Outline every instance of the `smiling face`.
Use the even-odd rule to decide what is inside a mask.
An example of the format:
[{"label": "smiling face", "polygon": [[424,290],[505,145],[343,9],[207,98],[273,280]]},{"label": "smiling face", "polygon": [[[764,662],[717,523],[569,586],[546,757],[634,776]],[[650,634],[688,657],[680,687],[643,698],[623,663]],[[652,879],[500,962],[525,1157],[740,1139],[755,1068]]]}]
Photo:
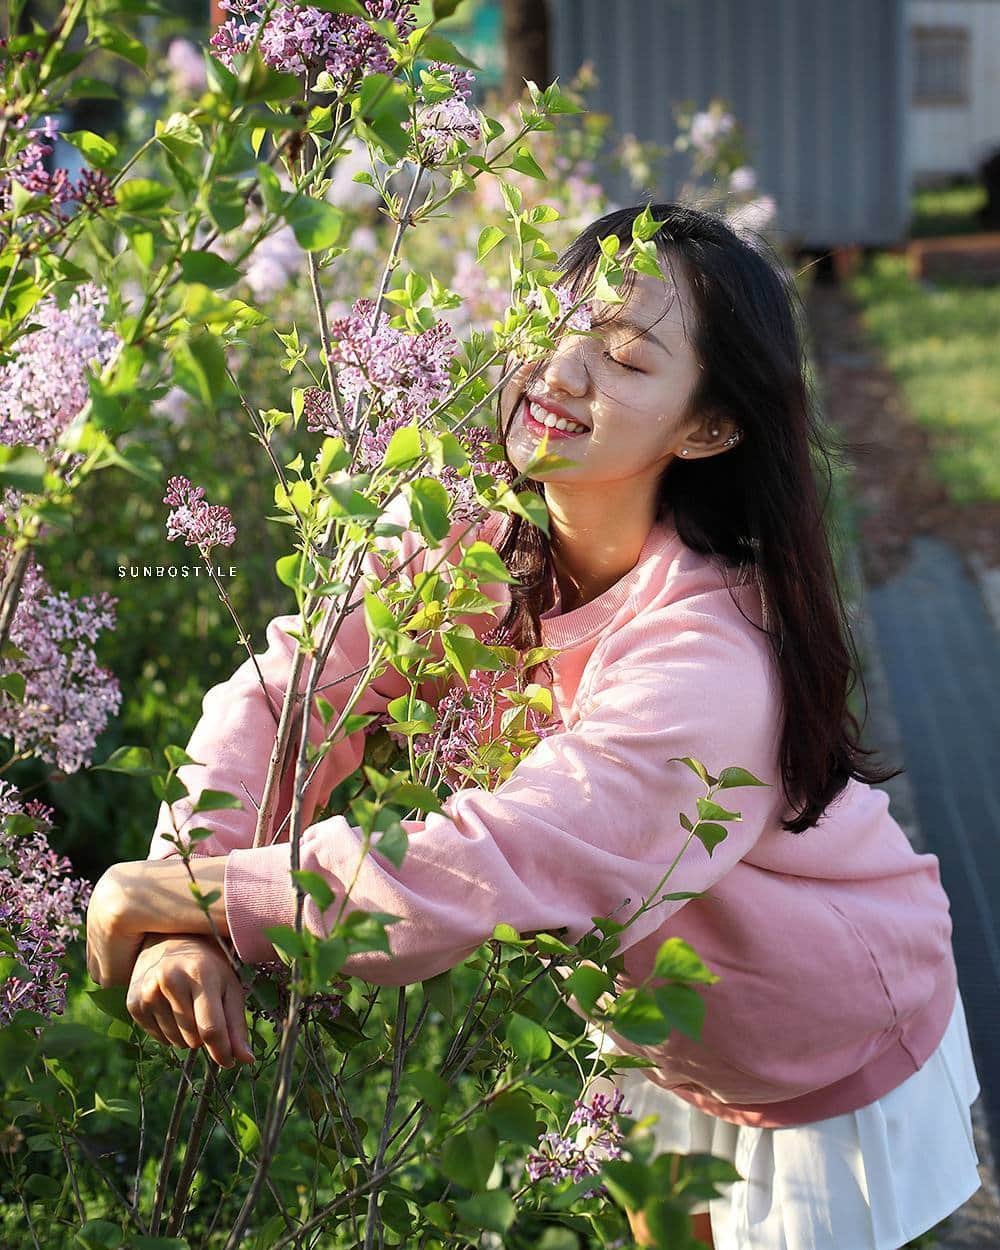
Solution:
[{"label": "smiling face", "polygon": [[[534,479],[553,483],[633,485],[644,496],[655,489],[665,467],[678,454],[688,432],[699,423],[688,408],[701,375],[692,342],[696,313],[692,295],[681,265],[674,263],[670,282],[639,273],[627,302],[620,306],[594,305],[595,338],[566,333],[532,382],[529,376],[538,362],[526,362],[505,387],[501,401],[502,428],[506,428],[516,403],[506,442],[510,460],[521,472],[541,438],[543,429],[532,417],[546,418],[545,404],[587,429],[548,432],[552,451],[575,462],[572,467],[538,473]],[[524,400],[516,402],[526,386]]]}]

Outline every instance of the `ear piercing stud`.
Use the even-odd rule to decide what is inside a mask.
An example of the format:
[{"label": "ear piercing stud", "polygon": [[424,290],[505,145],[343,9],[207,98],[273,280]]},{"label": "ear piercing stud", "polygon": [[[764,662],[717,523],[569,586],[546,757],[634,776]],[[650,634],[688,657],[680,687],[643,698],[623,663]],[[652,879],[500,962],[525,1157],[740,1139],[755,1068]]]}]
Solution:
[{"label": "ear piercing stud", "polygon": [[[738,443],[742,437],[743,431],[737,428],[732,435],[727,438],[722,445],[725,447],[731,447]],[[712,428],[709,432],[712,438],[718,437],[720,430],[717,428]],[[684,447],[681,451],[681,455],[685,456],[689,455],[689,449]]]}]

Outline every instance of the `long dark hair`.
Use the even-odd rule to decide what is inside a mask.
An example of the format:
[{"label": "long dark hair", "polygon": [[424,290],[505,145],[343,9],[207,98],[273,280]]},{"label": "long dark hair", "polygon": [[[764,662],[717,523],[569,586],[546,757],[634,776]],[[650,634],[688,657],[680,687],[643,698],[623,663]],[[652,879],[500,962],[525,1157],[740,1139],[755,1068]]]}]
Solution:
[{"label": "long dark hair", "polygon": [[[806,377],[800,307],[791,277],[760,238],[739,235],[718,215],[676,204],[649,204],[654,219],[663,223],[654,238],[666,266],[679,260],[692,291],[697,315],[690,340],[702,369],[689,411],[725,414],[744,432],[741,441],[729,451],[689,462],[673,458],[658,485],[657,520],[669,514],[684,544],[738,571],[737,581],[756,578],[764,608],[763,621],[782,681],[783,717],[780,756],[784,793],[793,811],[782,827],[797,834],[813,826],[851,778],[877,784],[901,773],[864,762],[876,752],[860,747],[861,728],[847,701],[852,689],[864,684],[823,521],[840,449],[818,422]],[[494,545],[518,583],[511,586],[511,604],[496,633],[521,649],[540,643],[540,613],[550,606],[554,565],[548,536],[519,517],[508,517]],[[627,241],[642,205],[609,213],[582,231],[559,260],[562,283],[579,296],[600,254],[599,240],[612,234]],[[543,358],[520,382],[510,413],[546,366]],[[620,293],[627,296],[635,282],[630,269]],[[545,497],[543,484],[529,480],[526,487]],[[500,431],[505,451],[510,424]],[[826,476],[822,498],[817,478]]]}]

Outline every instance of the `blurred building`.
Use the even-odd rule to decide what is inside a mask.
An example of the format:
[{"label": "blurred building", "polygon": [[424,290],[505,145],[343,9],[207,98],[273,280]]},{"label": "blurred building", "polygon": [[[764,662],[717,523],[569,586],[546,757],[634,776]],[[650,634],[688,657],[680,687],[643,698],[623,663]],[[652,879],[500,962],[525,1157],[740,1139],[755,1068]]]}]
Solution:
[{"label": "blurred building", "polygon": [[[724,98],[746,131],[760,188],[774,196],[780,208],[780,230],[791,244],[809,247],[893,244],[906,236],[913,184],[932,175],[973,175],[983,156],[1000,144],[1000,0],[713,0],[549,0],[551,74],[566,82],[586,60],[591,62],[600,81],[590,98],[592,108],[613,115],[615,131],[672,146],[675,134],[674,107],[687,102],[703,109],[714,96]],[[678,152],[670,158],[663,186],[648,190],[666,196],[683,181],[686,157]],[[609,174],[605,180],[614,199],[636,198],[622,175]]]}]

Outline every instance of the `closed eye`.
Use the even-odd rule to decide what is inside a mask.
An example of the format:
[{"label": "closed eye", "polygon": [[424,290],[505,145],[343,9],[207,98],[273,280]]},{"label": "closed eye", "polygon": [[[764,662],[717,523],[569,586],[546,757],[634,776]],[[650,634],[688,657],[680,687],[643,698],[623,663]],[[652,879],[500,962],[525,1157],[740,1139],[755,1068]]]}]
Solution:
[{"label": "closed eye", "polygon": [[617,359],[609,351],[604,350],[602,354],[607,359],[618,365],[620,367],[629,371],[642,373],[644,371]]}]

